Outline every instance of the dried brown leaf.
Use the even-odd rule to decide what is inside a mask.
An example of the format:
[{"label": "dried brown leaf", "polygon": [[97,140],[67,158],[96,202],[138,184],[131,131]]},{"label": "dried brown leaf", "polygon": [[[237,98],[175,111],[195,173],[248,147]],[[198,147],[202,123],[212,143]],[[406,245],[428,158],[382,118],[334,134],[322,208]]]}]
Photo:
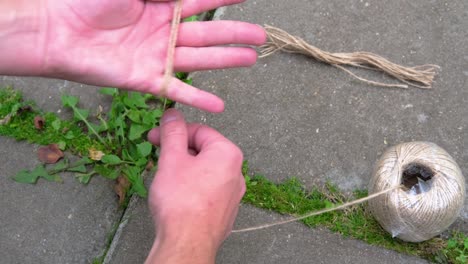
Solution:
[{"label": "dried brown leaf", "polygon": [[104,153],[102,151],[91,148],[91,149],[88,150],[89,154],[89,158],[96,161],[100,161],[104,155]]},{"label": "dried brown leaf", "polygon": [[121,205],[125,202],[126,194],[131,184],[128,180],[128,179],[121,175],[117,178],[116,183],[115,187],[114,185],[114,190],[119,197],[119,204]]},{"label": "dried brown leaf", "polygon": [[36,129],[41,130],[43,130],[45,123],[45,122],[44,118],[40,116],[36,116],[34,119],[34,124]]},{"label": "dried brown leaf", "polygon": [[58,162],[64,155],[62,151],[59,148],[57,144],[50,144],[50,145],[42,147],[38,149],[38,157],[40,161],[45,163],[48,164],[53,164]]},{"label": "dried brown leaf", "polygon": [[147,172],[148,171],[151,171],[154,167],[154,162],[151,160],[149,160],[145,168]]}]

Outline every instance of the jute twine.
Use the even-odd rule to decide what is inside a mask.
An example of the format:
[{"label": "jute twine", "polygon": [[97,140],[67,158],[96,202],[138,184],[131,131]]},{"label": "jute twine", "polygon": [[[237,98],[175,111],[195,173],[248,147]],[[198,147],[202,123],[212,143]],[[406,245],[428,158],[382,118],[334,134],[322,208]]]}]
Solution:
[{"label": "jute twine", "polygon": [[[384,87],[407,88],[410,86],[426,89],[432,88],[432,84],[434,80],[438,66],[430,64],[412,67],[406,67],[393,63],[386,59],[378,55],[368,52],[338,53],[332,53],[324,51],[308,43],[299,37],[293,36],[281,29],[267,25],[264,26],[268,37],[268,42],[261,47],[261,57],[266,57],[278,51],[303,54],[324,63],[329,64],[342,70],[359,80],[372,85]],[[380,71],[382,71],[406,84],[388,84],[369,80],[358,76],[343,66],[350,66]]]},{"label": "jute twine", "polygon": [[166,65],[162,84],[160,90],[160,96],[165,97],[167,94],[168,87],[171,80],[173,76],[174,66],[174,57],[177,39],[179,27],[181,19],[182,7],[182,0],[176,0],[175,6],[174,8],[172,21],[167,52],[166,61]]},{"label": "jute twine", "polygon": [[[371,85],[384,87],[405,88],[409,86],[425,89],[431,88],[439,66],[430,64],[411,67],[407,67],[396,64],[378,55],[368,52],[336,53],[332,53],[324,51],[310,44],[298,37],[293,36],[281,29],[267,25],[264,26],[268,37],[268,42],[261,47],[260,57],[265,57],[279,51],[302,54],[313,58],[321,62],[326,63],[342,70],[359,80]],[[168,86],[173,75],[174,56],[182,9],[182,0],[176,0],[172,22],[169,40],[166,61],[166,65],[163,80],[160,90],[160,95],[165,96],[167,92]],[[369,80],[358,76],[343,66],[350,66],[367,69],[381,71],[399,80],[406,84],[390,84]]]},{"label": "jute twine", "polygon": [[370,182],[369,196],[334,207],[306,214],[286,220],[233,231],[233,233],[249,232],[285,224],[301,220],[309,217],[347,208],[368,201],[372,213],[382,227],[394,236],[409,242],[419,242],[432,238],[445,230],[454,222],[463,206],[465,198],[465,180],[458,166],[448,153],[433,143],[421,142],[413,142],[398,145],[387,150],[377,163],[376,168]]},{"label": "jute twine", "polygon": [[465,180],[458,165],[448,153],[433,143],[421,142],[413,142],[398,145],[387,150],[377,164],[369,186],[369,192],[374,193],[405,183],[405,187],[383,195],[369,201],[369,208],[382,227],[394,236],[409,242],[419,242],[432,238],[447,229],[456,219],[462,209],[465,198]]},{"label": "jute twine", "polygon": [[385,190],[375,193],[363,198],[341,205],[321,210],[309,213],[299,217],[295,217],[284,221],[276,222],[270,224],[266,224],[254,227],[236,230],[232,231],[232,233],[240,233],[259,230],[281,225],[298,221],[314,216],[320,215],[326,213],[335,211],[345,209],[354,205],[360,204],[375,198],[382,195],[389,193],[397,189],[401,188],[401,186],[394,186],[396,187],[389,188]]}]

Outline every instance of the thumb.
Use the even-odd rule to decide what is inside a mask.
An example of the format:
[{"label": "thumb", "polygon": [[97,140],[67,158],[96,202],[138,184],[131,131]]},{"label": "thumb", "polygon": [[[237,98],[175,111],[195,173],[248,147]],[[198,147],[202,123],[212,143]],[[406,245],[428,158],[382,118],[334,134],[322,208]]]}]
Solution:
[{"label": "thumb", "polygon": [[188,135],[187,126],[183,115],[178,111],[174,109],[170,109],[166,111],[161,120],[160,135],[161,155],[166,155],[172,152],[182,152],[186,153],[188,150]]}]

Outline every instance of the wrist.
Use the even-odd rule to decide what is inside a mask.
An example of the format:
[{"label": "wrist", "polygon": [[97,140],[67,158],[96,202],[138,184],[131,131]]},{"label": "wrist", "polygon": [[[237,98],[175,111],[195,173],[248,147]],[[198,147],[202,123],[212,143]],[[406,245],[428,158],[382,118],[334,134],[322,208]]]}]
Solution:
[{"label": "wrist", "polygon": [[182,234],[174,235],[158,234],[145,264],[159,263],[164,264],[215,264],[216,253],[218,249],[218,245],[216,245],[209,239],[193,236],[187,236]]},{"label": "wrist", "polygon": [[24,0],[8,0],[0,2],[0,75],[41,75],[43,71],[43,64],[42,60],[44,51],[45,26],[43,22],[45,21],[44,12],[44,1],[38,0],[34,1]]}]

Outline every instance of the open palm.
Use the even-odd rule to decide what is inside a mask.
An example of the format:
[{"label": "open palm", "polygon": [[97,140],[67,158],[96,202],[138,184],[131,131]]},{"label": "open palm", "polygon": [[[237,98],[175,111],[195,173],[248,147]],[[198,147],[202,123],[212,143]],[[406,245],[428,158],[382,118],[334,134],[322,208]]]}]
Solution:
[{"label": "open palm", "polygon": [[[166,59],[171,20],[175,1],[111,0],[46,0],[47,20],[44,24],[47,32],[44,42],[44,64],[49,76],[77,81],[100,86],[110,86],[155,94],[160,94]],[[265,40],[265,33],[261,27],[251,24],[235,21],[184,22],[180,26],[174,61],[174,70],[187,72],[212,69],[249,66],[256,62],[257,56],[253,49],[245,47],[222,47],[218,45],[232,44],[261,45]],[[211,112],[221,112],[224,107],[223,101],[216,96],[195,88],[173,78],[169,84],[166,95],[170,99]],[[183,5],[182,17],[186,17],[222,6],[244,2],[241,0],[184,0]]]}]

